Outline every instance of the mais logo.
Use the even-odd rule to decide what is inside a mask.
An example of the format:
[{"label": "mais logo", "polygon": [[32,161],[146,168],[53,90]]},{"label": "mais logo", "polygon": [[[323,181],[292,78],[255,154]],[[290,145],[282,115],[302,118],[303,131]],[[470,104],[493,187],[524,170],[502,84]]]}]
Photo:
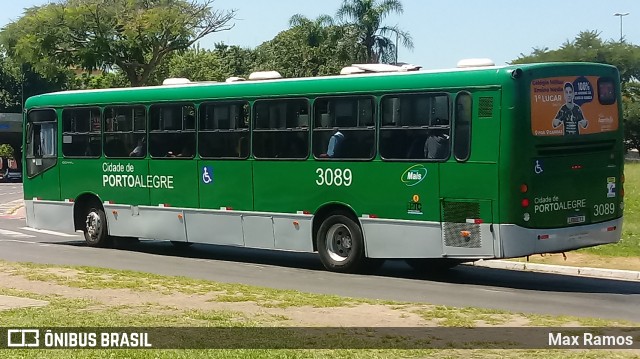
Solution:
[{"label": "mais logo", "polygon": [[417,185],[425,179],[427,175],[427,169],[422,165],[414,165],[406,170],[401,177],[401,181],[406,185],[410,187]]}]

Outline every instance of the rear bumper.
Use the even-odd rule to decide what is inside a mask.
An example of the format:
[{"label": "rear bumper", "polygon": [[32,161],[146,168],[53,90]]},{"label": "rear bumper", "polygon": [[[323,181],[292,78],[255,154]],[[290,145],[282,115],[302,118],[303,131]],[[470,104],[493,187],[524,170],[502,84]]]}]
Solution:
[{"label": "rear bumper", "polygon": [[567,251],[585,247],[618,242],[621,238],[623,217],[613,220],[595,224],[557,229],[530,229],[514,225],[505,224],[499,225],[501,242],[501,254],[497,257],[504,258],[520,257],[531,254]]}]

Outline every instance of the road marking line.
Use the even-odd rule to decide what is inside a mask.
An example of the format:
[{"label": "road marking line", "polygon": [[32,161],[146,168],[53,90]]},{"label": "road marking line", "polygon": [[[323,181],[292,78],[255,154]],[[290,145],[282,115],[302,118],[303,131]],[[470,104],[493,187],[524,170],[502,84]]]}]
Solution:
[{"label": "road marking line", "polygon": [[0,229],[0,235],[1,235],[18,238],[34,238],[35,236],[18,232],[2,229]]},{"label": "road marking line", "polygon": [[37,229],[32,228],[28,227],[22,227],[19,229],[35,232],[46,234],[54,235],[64,237],[78,237],[78,235],[73,235],[54,231]]},{"label": "road marking line", "polygon": [[27,244],[40,244],[39,242],[27,241],[22,240],[4,239],[0,239],[0,242],[13,242]]}]

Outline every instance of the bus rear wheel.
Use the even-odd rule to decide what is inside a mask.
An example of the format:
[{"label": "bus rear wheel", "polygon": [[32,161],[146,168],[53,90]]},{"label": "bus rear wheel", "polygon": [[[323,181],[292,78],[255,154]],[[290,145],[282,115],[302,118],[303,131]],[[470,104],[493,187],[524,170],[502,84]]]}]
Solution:
[{"label": "bus rear wheel", "polygon": [[321,262],[330,271],[347,273],[356,272],[363,268],[365,260],[363,234],[358,224],[347,216],[340,214],[330,216],[324,220],[317,233],[316,242]]},{"label": "bus rear wheel", "polygon": [[111,241],[111,238],[108,234],[106,216],[104,211],[101,207],[94,205],[90,205],[88,208],[85,219],[85,225],[83,230],[86,243],[92,247],[105,247],[109,245]]}]

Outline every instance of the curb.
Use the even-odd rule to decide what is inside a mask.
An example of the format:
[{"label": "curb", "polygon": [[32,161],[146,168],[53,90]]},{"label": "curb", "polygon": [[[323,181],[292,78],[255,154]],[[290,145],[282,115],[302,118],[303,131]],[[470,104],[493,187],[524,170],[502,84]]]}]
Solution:
[{"label": "curb", "polygon": [[515,262],[500,260],[480,260],[469,264],[469,265],[489,268],[548,273],[589,277],[635,281],[640,281],[640,272],[636,271],[611,269],[583,267],[578,267],[532,263]]}]

